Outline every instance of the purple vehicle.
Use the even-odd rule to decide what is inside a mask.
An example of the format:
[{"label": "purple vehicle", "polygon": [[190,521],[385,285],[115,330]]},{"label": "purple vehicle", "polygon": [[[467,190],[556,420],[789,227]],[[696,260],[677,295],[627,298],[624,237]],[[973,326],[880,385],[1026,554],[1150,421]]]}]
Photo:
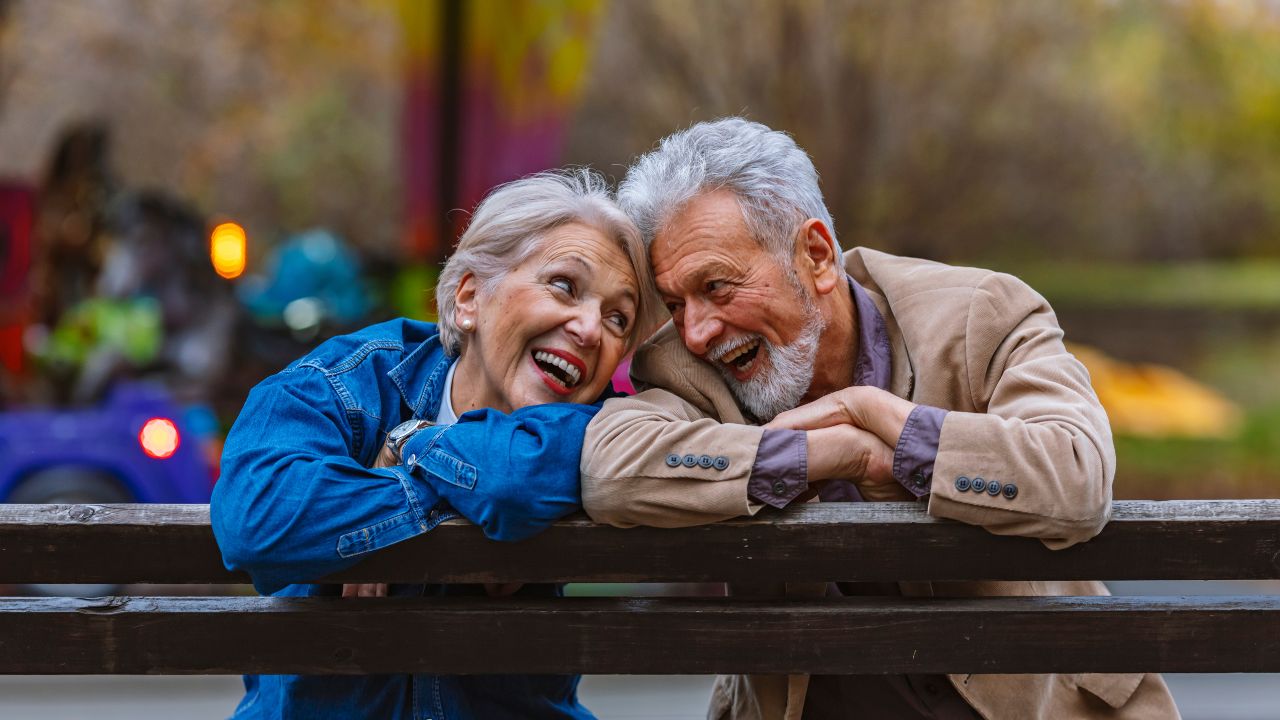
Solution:
[{"label": "purple vehicle", "polygon": [[216,454],[207,451],[209,442],[216,442],[216,428],[211,432],[201,410],[179,407],[162,387],[136,382],[120,382],[109,391],[104,401],[91,407],[68,409],[10,409],[0,414],[0,503],[207,503],[217,474]]}]

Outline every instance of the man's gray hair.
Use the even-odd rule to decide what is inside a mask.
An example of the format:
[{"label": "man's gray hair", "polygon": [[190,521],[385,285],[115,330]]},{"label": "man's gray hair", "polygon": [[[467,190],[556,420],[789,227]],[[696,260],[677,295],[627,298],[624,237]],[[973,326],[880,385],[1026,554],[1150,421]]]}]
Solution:
[{"label": "man's gray hair", "polygon": [[724,188],[736,194],[746,227],[755,240],[789,267],[794,250],[794,232],[809,217],[823,221],[835,239],[834,224],[820,192],[818,174],[809,156],[785,133],[739,117],[731,117],[698,124],[664,138],[656,149],[642,156],[630,167],[618,191],[619,203],[640,229],[647,248],[661,228],[695,196]]},{"label": "man's gray hair", "polygon": [[612,199],[607,180],[587,167],[541,172],[500,186],[491,191],[477,207],[453,254],[444,265],[435,290],[442,344],[449,355],[456,356],[462,352],[463,335],[456,322],[456,291],[466,273],[474,274],[482,293],[490,292],[508,272],[521,264],[538,248],[540,240],[551,230],[568,223],[580,223],[596,229],[617,244],[627,258],[637,278],[637,307],[628,344],[629,351],[653,325],[657,311],[656,293],[644,246],[635,226]]}]

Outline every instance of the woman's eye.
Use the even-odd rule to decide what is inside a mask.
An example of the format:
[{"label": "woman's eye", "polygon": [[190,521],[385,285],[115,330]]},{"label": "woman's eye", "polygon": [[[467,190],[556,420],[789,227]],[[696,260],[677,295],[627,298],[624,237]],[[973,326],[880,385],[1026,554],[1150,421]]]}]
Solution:
[{"label": "woman's eye", "polygon": [[558,277],[553,279],[548,283],[552,286],[572,296],[574,292],[574,285],[572,281],[566,278]]},{"label": "woman's eye", "polygon": [[620,331],[626,331],[630,325],[630,320],[626,315],[619,313],[614,313],[609,316],[609,321],[615,325]]}]

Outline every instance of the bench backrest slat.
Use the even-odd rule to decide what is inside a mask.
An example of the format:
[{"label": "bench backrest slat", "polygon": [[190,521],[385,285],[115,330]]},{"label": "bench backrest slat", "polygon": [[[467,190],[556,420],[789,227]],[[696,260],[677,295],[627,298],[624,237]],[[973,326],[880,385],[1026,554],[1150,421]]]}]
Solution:
[{"label": "bench backrest slat", "polygon": [[762,601],[716,598],[534,598],[337,598],[218,598],[0,599],[0,673],[61,674],[118,673],[179,674],[290,673],[354,674],[392,672],[467,673],[608,673],[819,672],[823,673],[1254,672],[1280,672],[1280,597],[927,599],[855,598],[801,602]]},{"label": "bench backrest slat", "polygon": [[[1062,551],[1050,551],[1034,539],[995,536],[979,528],[929,517],[921,505],[908,503],[810,505],[754,518],[683,529],[618,529],[594,524],[581,515],[567,519],[531,540],[517,544],[487,541],[477,528],[461,521],[446,523],[425,535],[384,550],[330,580],[411,582],[592,581],[600,582],[799,581],[1162,579],[1270,579],[1280,577],[1280,500],[1116,502],[1112,521],[1096,539]],[[67,582],[241,583],[248,578],[223,569],[210,527],[207,505],[0,505],[0,583]]]}]

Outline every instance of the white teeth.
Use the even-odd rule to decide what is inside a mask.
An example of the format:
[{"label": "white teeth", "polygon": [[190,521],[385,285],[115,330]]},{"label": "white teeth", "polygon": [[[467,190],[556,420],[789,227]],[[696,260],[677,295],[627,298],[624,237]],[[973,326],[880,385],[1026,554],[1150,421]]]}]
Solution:
[{"label": "white teeth", "polygon": [[717,360],[726,363],[731,363],[737,358],[755,348],[759,343],[759,339],[755,338],[742,344],[723,353]]},{"label": "white teeth", "polygon": [[569,381],[570,386],[576,385],[579,381],[580,377],[580,372],[576,367],[564,359],[550,353],[543,351],[538,351],[534,353],[535,359],[555,366],[565,371],[570,380]]}]

